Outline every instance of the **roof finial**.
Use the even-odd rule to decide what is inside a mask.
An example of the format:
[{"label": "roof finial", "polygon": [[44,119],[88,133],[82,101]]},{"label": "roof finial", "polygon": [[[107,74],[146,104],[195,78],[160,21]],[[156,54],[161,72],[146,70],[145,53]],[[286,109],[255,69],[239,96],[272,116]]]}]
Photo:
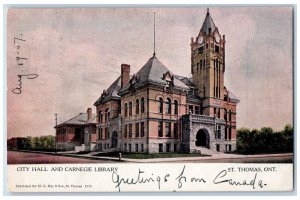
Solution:
[{"label": "roof finial", "polygon": [[207,8],[207,14],[209,14],[209,8]]},{"label": "roof finial", "polygon": [[155,11],[154,14],[154,50],[153,57],[155,57]]}]

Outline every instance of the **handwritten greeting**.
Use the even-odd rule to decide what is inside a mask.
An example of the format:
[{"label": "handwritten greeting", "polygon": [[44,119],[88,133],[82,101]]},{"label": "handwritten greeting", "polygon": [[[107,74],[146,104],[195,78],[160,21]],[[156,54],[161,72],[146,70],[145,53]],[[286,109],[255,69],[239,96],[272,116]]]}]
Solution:
[{"label": "handwritten greeting", "polygon": [[[197,176],[187,177],[185,174],[186,167],[184,164],[183,168],[177,177],[173,179],[169,173],[162,175],[156,175],[151,174],[150,176],[143,176],[145,172],[139,168],[136,178],[131,178],[124,176],[118,174],[118,172],[112,172],[112,181],[115,185],[119,192],[121,191],[121,185],[135,185],[139,184],[152,183],[156,184],[159,190],[160,190],[162,184],[168,184],[168,182],[175,181],[178,189],[182,188],[184,184],[199,183],[205,184],[209,181],[202,177],[195,177]],[[229,171],[233,172],[231,168],[227,170],[221,170],[214,178],[212,182],[214,184],[227,184],[233,186],[247,186],[254,190],[258,187],[262,188],[268,185],[262,180],[258,178],[258,172],[254,173],[252,177],[246,177],[242,180],[236,180],[227,176]]]},{"label": "handwritten greeting", "polygon": [[26,61],[28,61],[28,58],[22,54],[24,53],[22,50],[22,45],[25,45],[26,40],[24,39],[23,34],[19,34],[21,35],[18,37],[14,37],[13,43],[16,49],[16,64],[18,71],[20,71],[22,72],[17,75],[18,81],[18,86],[13,89],[12,92],[15,94],[21,94],[22,92],[22,82],[23,78],[26,78],[30,80],[32,79],[36,79],[38,76],[38,74],[34,74],[30,73],[26,74],[23,73],[26,66]]}]

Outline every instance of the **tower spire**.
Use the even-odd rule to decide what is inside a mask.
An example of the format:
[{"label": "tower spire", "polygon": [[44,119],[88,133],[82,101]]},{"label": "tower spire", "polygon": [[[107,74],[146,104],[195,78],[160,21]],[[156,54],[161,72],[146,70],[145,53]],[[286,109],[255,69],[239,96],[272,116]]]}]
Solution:
[{"label": "tower spire", "polygon": [[154,49],[153,56],[154,58],[156,53],[155,52],[155,11],[154,13]]}]

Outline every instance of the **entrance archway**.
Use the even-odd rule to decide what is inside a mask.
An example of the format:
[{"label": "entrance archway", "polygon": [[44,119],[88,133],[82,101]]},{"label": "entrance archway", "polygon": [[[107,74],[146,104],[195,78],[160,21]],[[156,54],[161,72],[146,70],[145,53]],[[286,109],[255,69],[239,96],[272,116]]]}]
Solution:
[{"label": "entrance archway", "polygon": [[196,140],[195,144],[196,146],[209,148],[209,146],[210,140],[208,131],[205,129],[201,129],[197,132],[196,136]]},{"label": "entrance archway", "polygon": [[118,134],[115,130],[112,135],[112,148],[116,148],[118,143]]}]

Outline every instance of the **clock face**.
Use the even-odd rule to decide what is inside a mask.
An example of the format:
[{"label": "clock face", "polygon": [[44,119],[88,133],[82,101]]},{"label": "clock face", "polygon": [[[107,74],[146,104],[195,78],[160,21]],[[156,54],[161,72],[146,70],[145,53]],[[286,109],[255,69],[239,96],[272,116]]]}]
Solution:
[{"label": "clock face", "polygon": [[220,35],[216,35],[215,38],[216,42],[219,43],[221,39]]},{"label": "clock face", "polygon": [[204,40],[203,36],[199,36],[198,41],[199,44],[202,44]]}]

